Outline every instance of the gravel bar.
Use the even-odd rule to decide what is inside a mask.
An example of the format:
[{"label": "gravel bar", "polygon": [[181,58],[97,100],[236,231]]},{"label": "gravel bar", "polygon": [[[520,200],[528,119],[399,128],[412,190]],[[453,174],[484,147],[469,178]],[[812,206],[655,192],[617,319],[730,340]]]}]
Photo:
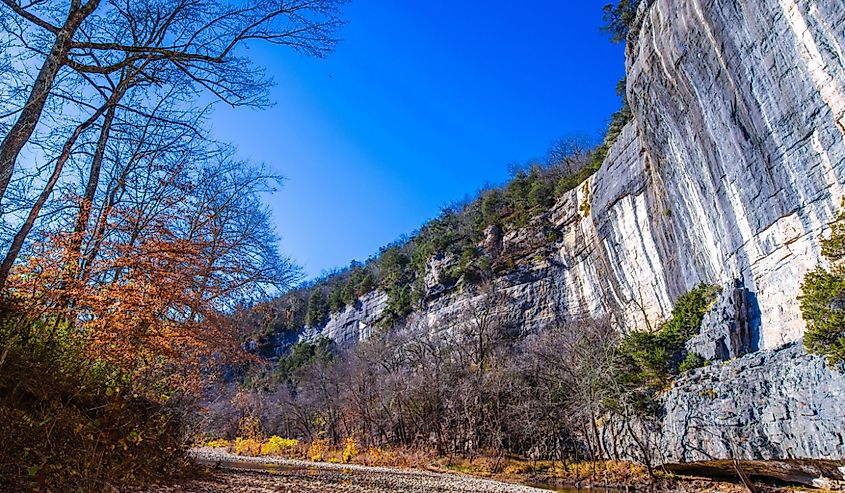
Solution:
[{"label": "gravel bar", "polygon": [[546,490],[454,474],[381,467],[320,463],[269,457],[253,458],[234,455],[219,449],[201,448],[192,452],[198,461],[207,465],[217,465],[218,469],[207,477],[170,485],[160,485],[145,489],[142,493],[272,493],[309,493],[313,492],[386,493],[445,492],[458,493],[540,493]]}]

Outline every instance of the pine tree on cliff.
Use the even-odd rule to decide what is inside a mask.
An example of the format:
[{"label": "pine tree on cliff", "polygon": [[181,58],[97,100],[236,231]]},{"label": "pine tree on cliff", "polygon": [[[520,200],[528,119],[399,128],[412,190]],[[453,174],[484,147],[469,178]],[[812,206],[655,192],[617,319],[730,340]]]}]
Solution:
[{"label": "pine tree on cliff", "polygon": [[313,327],[321,326],[326,323],[329,315],[329,306],[325,296],[321,288],[318,287],[310,296],[305,321],[306,325]]},{"label": "pine tree on cliff", "polygon": [[804,344],[809,352],[826,356],[830,364],[845,370],[845,201],[843,207],[831,225],[832,230],[830,238],[822,241],[822,255],[828,260],[828,269],[820,265],[813,271],[806,275],[801,287],[803,293],[799,298],[801,311],[807,324],[807,331],[804,337]]},{"label": "pine tree on cliff", "polygon": [[601,30],[609,35],[614,43],[618,43],[626,41],[629,32],[635,20],[637,9],[639,4],[639,0],[620,0],[615,4],[608,4],[603,7],[603,15],[605,23]]}]

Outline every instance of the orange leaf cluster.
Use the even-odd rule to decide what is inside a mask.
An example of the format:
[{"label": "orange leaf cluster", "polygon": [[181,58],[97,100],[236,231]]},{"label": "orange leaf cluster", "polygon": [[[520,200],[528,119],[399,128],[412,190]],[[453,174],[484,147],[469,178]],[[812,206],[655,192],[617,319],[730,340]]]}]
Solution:
[{"label": "orange leaf cluster", "polygon": [[91,361],[106,362],[141,380],[147,389],[163,384],[167,388],[195,388],[211,367],[241,356],[237,335],[228,318],[218,305],[221,293],[229,288],[216,271],[215,264],[207,255],[211,245],[199,235],[183,239],[170,228],[162,226],[141,238],[119,235],[99,242],[99,254],[83,263],[73,247],[74,243],[68,235],[54,234],[45,236],[33,249],[25,261],[16,266],[7,287],[14,304],[27,313],[46,319],[61,319],[73,325],[75,336],[81,338]]}]

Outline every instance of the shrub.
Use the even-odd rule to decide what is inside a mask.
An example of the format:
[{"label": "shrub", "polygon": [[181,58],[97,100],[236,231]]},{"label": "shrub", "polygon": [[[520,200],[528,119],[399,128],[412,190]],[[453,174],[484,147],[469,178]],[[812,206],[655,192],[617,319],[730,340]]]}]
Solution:
[{"label": "shrub", "polygon": [[373,465],[380,465],[384,456],[384,450],[380,447],[373,447],[369,447],[367,452],[368,458],[369,463]]},{"label": "shrub", "polygon": [[682,362],[679,367],[679,372],[682,373],[706,366],[710,362],[698,354],[690,351]]},{"label": "shrub", "polygon": [[309,460],[316,462],[322,461],[326,456],[329,450],[328,440],[320,438],[321,439],[315,439],[310,445],[306,455]]},{"label": "shrub", "polygon": [[101,491],[105,483],[120,485],[163,479],[182,473],[190,464],[185,453],[187,445],[179,431],[181,416],[175,406],[178,399],[172,398],[168,405],[135,392],[131,378],[111,365],[89,359],[85,353],[81,334],[62,321],[33,319],[6,311],[9,316],[0,317],[0,361],[0,458],[0,485],[7,485],[14,491],[24,491],[34,488],[44,491],[80,492]]},{"label": "shrub", "polygon": [[354,437],[347,437],[345,440],[344,449],[342,454],[343,462],[348,463],[359,454],[357,442]]},{"label": "shrub", "polygon": [[695,364],[704,364],[703,359],[699,362],[695,356],[687,355],[684,346],[688,340],[699,333],[701,322],[705,314],[709,310],[721,289],[717,286],[701,284],[678,299],[668,320],[655,332],[634,332],[626,336],[620,344],[620,351],[626,370],[622,372],[623,380],[630,385],[644,387],[655,391],[666,387],[673,377],[682,371],[693,368]]},{"label": "shrub", "polygon": [[266,443],[261,445],[261,455],[281,455],[285,453],[291,454],[296,448],[298,444],[298,440],[279,437],[280,436],[272,435]]},{"label": "shrub", "polygon": [[670,319],[662,326],[660,332],[662,336],[669,343],[673,343],[677,345],[682,345],[688,340],[699,333],[701,323],[705,314],[711,307],[716,298],[721,291],[720,287],[712,285],[702,284],[680,297],[673,308]]},{"label": "shrub", "polygon": [[261,420],[255,416],[244,416],[239,420],[238,427],[240,436],[258,439],[261,435]]},{"label": "shrub", "polygon": [[261,455],[261,442],[254,438],[250,438],[236,437],[234,448],[234,453],[238,455],[250,456],[254,457],[255,456]]}]

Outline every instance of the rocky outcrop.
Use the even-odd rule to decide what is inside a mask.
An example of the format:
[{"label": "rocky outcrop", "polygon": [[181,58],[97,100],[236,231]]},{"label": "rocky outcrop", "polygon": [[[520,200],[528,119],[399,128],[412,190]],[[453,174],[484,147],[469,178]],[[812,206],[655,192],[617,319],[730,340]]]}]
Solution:
[{"label": "rocky outcrop", "polygon": [[755,339],[753,328],[758,326],[759,322],[758,311],[753,294],[744,285],[741,280],[735,280],[732,286],[724,287],[711,308],[703,317],[700,328],[700,333],[685,343],[687,352],[695,353],[708,361],[724,361],[737,358],[757,349],[752,345]]},{"label": "rocky outcrop", "polygon": [[821,357],[808,355],[800,343],[792,343],[776,350],[760,351],[730,362],[714,364],[685,374],[660,399],[664,411],[656,426],[647,431],[640,430],[640,444],[629,440],[616,443],[616,451],[629,458],[642,458],[641,443],[648,443],[651,456],[656,463],[686,463],[719,459],[762,460],[773,459],[842,459],[845,452],[845,374],[829,369]]},{"label": "rocky outcrop", "polygon": [[383,291],[376,290],[361,296],[352,306],[347,306],[338,313],[333,313],[326,324],[320,327],[306,327],[301,335],[303,339],[312,340],[318,337],[325,337],[331,339],[340,346],[348,346],[367,338],[376,327],[386,304],[387,296]]}]

